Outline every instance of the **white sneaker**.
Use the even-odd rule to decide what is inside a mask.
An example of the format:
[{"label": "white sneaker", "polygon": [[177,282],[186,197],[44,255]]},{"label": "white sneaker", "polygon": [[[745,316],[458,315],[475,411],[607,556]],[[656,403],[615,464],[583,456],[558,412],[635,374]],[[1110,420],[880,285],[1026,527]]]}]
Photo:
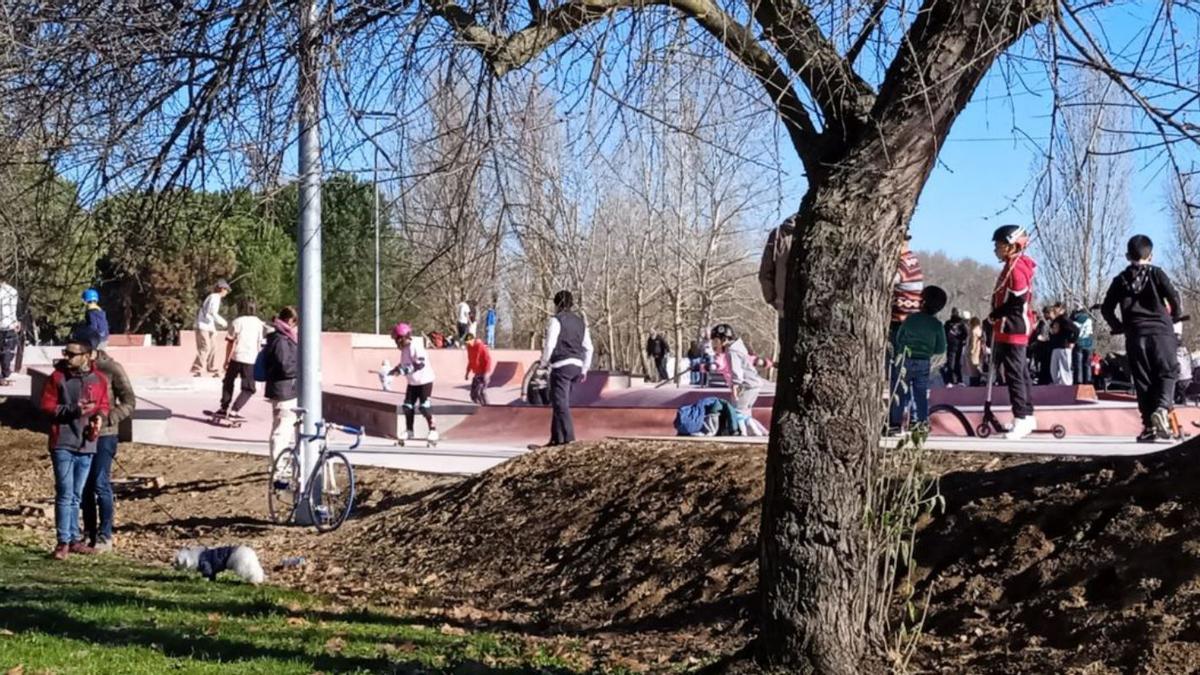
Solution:
[{"label": "white sneaker", "polygon": [[1015,419],[1011,430],[1006,435],[1006,440],[1020,440],[1026,437],[1036,429],[1036,419],[1033,415],[1026,417],[1019,417]]},{"label": "white sneaker", "polygon": [[429,442],[437,442],[439,439],[439,435],[436,429],[432,429],[428,431],[427,440]]}]

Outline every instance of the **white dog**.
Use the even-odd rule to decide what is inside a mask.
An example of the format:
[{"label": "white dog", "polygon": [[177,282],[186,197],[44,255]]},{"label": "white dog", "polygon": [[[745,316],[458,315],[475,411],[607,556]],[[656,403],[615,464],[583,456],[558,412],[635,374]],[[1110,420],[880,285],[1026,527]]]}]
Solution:
[{"label": "white dog", "polygon": [[242,545],[213,548],[193,547],[180,549],[175,556],[174,564],[175,568],[197,571],[211,581],[215,580],[218,573],[227,570],[232,571],[245,581],[256,585],[264,582],[265,576],[255,551],[249,547]]}]

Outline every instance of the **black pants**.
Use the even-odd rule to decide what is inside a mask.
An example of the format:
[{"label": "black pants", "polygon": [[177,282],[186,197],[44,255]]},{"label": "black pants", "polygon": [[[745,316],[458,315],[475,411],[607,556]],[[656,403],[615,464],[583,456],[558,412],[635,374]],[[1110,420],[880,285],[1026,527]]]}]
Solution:
[{"label": "black pants", "polygon": [[1159,408],[1173,410],[1175,382],[1178,378],[1178,361],[1176,355],[1178,340],[1174,335],[1126,335],[1126,347],[1131,375],[1143,424],[1150,427],[1152,414]]},{"label": "black pants", "polygon": [[554,446],[573,442],[575,438],[573,423],[570,407],[571,394],[574,383],[578,381],[582,375],[582,369],[574,365],[567,365],[551,370],[550,379],[550,390],[552,410],[551,432],[550,445]]},{"label": "black pants", "polygon": [[16,331],[8,330],[2,330],[0,333],[0,379],[8,379],[12,373],[12,368],[17,352],[19,341],[19,336]]},{"label": "black pants", "polygon": [[666,381],[669,377],[666,364],[666,356],[654,356],[653,359],[658,375],[659,381]]},{"label": "black pants", "polygon": [[232,408],[234,412],[240,411],[244,406],[256,393],[256,385],[254,377],[254,368],[253,364],[231,361],[224,375],[220,405],[220,410],[228,411],[233,397],[234,383],[239,377],[241,381],[241,390]]},{"label": "black pants", "polygon": [[997,342],[994,347],[995,353],[995,363],[1004,373],[1013,413],[1015,417],[1026,417],[1034,414],[1034,409],[1031,394],[1032,384],[1026,354],[1026,345],[1013,345]]},{"label": "black pants", "polygon": [[963,343],[948,343],[947,356],[947,365],[949,377],[945,379],[949,384],[960,385],[963,383],[962,363],[963,359],[964,347]]},{"label": "black pants", "polygon": [[486,375],[474,375],[471,381],[470,392],[470,400],[479,405],[488,405],[486,393],[487,381]]},{"label": "black pants", "polygon": [[460,343],[464,340],[466,335],[468,331],[469,325],[468,323],[456,323],[457,333],[457,337]]},{"label": "black pants", "polygon": [[415,415],[418,407],[427,424],[430,431],[436,429],[431,410],[431,404],[430,400],[433,382],[420,385],[407,385],[403,407],[406,425],[406,431],[410,432],[414,431]]}]

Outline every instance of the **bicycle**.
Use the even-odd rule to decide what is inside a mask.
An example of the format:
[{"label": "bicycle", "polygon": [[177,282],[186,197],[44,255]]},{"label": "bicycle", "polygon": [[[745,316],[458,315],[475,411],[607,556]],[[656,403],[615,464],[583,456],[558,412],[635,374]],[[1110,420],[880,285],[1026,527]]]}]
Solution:
[{"label": "bicycle", "polygon": [[[347,450],[353,450],[359,446],[363,433],[361,428],[320,421],[316,422],[316,434],[305,436],[301,431],[306,410],[298,408],[293,410],[297,415],[295,442],[275,458],[269,478],[268,503],[270,516],[273,522],[281,524],[292,522],[301,500],[306,500],[317,530],[322,533],[334,531],[347,519],[352,509],[356,491],[353,467],[343,453],[328,450],[327,439],[330,428],[356,436],[355,441]],[[305,490],[301,490],[299,449],[305,440],[319,443],[320,448]]]}]

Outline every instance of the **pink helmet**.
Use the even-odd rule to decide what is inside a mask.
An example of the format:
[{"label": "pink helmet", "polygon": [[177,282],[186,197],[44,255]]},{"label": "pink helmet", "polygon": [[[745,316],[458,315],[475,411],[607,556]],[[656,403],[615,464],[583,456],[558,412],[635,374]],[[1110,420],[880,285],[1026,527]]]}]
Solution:
[{"label": "pink helmet", "polygon": [[412,335],[412,329],[410,325],[401,321],[395,325],[392,330],[392,337],[396,339],[404,337],[408,337]]}]

